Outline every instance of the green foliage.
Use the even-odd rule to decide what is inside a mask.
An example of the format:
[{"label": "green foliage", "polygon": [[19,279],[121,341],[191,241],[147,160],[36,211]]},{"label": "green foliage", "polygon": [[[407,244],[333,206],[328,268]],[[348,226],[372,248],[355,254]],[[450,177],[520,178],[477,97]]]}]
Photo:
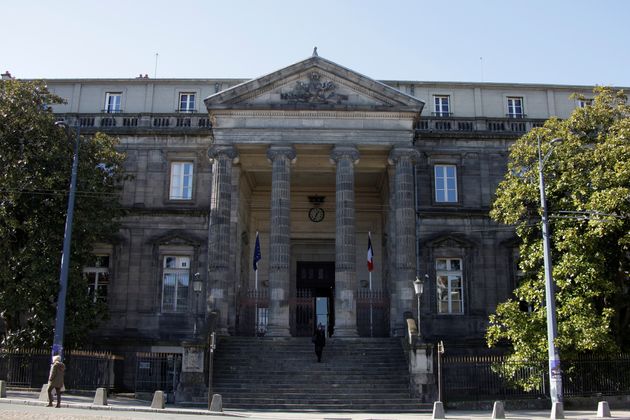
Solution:
[{"label": "green foliage", "polygon": [[492,316],[486,338],[489,346],[507,342],[511,347],[510,360],[534,360],[547,357],[547,342],[540,203],[538,181],[537,136],[541,139],[543,157],[550,151],[550,140],[560,137],[564,142],[555,145],[544,167],[550,224],[553,271],[556,295],[558,335],[556,343],[562,358],[571,358],[580,354],[592,352],[608,353],[620,350],[630,351],[630,144],[630,108],[623,93],[606,88],[596,88],[593,105],[577,109],[567,120],[550,119],[542,128],[533,130],[522,137],[511,147],[509,170],[498,188],[490,217],[500,222],[514,225],[521,241],[519,266],[524,275],[512,299],[500,304]]},{"label": "green foliage", "polygon": [[[0,247],[0,313],[6,332],[1,345],[8,347],[47,347],[51,345],[56,314],[56,303],[59,286],[59,272],[75,134],[55,125],[55,119],[48,106],[62,103],[62,99],[50,93],[42,82],[0,81]],[[88,138],[82,137],[80,141],[79,163],[65,323],[65,347],[80,346],[105,313],[104,305],[92,303],[87,293],[87,285],[82,275],[82,268],[90,256],[92,244],[101,241],[110,241],[117,230],[116,220],[122,214],[118,198],[124,156],[115,150],[116,140],[100,133]]]}]

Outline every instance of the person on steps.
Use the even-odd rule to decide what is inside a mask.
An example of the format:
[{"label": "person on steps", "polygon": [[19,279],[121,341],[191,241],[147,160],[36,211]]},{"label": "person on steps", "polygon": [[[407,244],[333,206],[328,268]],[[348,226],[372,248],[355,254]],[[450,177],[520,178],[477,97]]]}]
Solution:
[{"label": "person on steps", "polygon": [[322,354],[325,343],[326,338],[325,337],[325,331],[324,326],[320,323],[314,333],[312,340],[314,344],[315,350],[317,357],[317,362],[321,363]]}]

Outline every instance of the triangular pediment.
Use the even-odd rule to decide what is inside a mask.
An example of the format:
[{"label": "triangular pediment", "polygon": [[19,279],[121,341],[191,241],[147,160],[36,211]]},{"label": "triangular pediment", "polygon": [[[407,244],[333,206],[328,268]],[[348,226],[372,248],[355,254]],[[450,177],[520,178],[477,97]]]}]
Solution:
[{"label": "triangular pediment", "polygon": [[422,101],[375,80],[318,56],[314,56],[290,66],[261,77],[243,83],[208,97],[204,101],[208,110],[232,109],[237,110],[241,109],[334,110],[386,111],[420,113],[424,105]]}]

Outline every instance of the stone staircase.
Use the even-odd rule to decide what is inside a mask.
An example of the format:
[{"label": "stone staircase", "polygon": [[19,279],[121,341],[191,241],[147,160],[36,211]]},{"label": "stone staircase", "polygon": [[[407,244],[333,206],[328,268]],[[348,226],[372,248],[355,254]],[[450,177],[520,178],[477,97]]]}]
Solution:
[{"label": "stone staircase", "polygon": [[431,412],[431,406],[420,402],[410,396],[408,367],[399,339],[383,338],[331,338],[327,340],[321,364],[317,362],[310,338],[289,338],[221,337],[218,343],[214,361],[213,392],[222,395],[224,408],[238,410],[319,411],[404,412]]}]

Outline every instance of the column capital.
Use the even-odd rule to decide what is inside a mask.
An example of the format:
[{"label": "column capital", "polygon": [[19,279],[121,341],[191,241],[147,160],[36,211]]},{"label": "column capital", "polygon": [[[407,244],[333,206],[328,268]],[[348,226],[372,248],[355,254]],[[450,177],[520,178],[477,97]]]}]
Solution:
[{"label": "column capital", "polygon": [[414,147],[410,146],[404,146],[400,147],[398,146],[393,148],[392,149],[388,157],[388,162],[391,166],[395,164],[402,160],[409,160],[413,163],[419,160],[420,154]]},{"label": "column capital", "polygon": [[238,163],[238,153],[235,147],[228,145],[212,145],[208,150],[208,156],[211,161],[215,160],[223,156],[227,157],[231,159],[233,163]]},{"label": "column capital", "polygon": [[279,145],[270,145],[267,151],[267,157],[271,163],[277,158],[280,157],[284,157],[289,160],[294,164],[296,160],[296,154],[295,150],[293,146]]},{"label": "column capital", "polygon": [[330,160],[332,164],[338,163],[342,159],[350,159],[356,165],[359,161],[360,154],[355,145],[336,145],[332,150],[330,156]]}]

